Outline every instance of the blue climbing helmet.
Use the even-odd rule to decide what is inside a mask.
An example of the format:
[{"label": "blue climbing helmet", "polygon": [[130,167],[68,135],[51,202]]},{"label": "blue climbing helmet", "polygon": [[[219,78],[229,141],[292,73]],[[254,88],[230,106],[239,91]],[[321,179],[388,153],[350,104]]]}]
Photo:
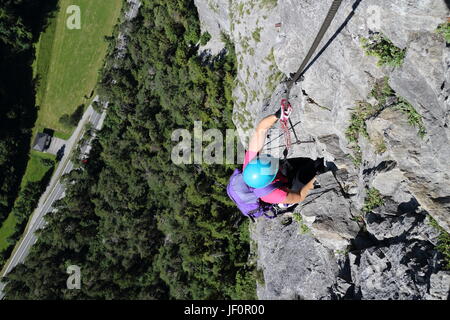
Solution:
[{"label": "blue climbing helmet", "polygon": [[244,181],[249,187],[257,189],[266,187],[274,180],[278,172],[279,164],[279,159],[274,158],[267,154],[263,154],[256,157],[249,162],[245,168],[243,173],[243,177]]}]

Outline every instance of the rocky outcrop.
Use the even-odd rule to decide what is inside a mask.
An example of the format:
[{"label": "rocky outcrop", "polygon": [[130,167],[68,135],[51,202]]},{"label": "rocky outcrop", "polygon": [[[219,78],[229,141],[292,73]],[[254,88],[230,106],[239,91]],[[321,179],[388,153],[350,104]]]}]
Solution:
[{"label": "rocky outcrop", "polygon": [[[438,233],[429,223],[431,216],[445,231],[450,232],[450,146],[450,100],[450,49],[441,36],[435,33],[437,26],[445,21],[450,12],[445,0],[410,1],[400,0],[345,0],[324,39],[313,64],[308,68],[303,81],[294,85],[290,93],[290,101],[294,108],[292,119],[297,137],[292,135],[292,141],[302,141],[291,148],[289,157],[324,157],[334,169],[318,178],[322,188],[313,191],[305,202],[295,209],[297,219],[286,225],[286,218],[257,222],[252,231],[252,237],[258,244],[258,263],[264,272],[265,284],[258,287],[258,297],[276,299],[323,299],[346,298],[375,299],[447,299],[450,287],[450,273],[443,270],[442,255],[435,249]],[[332,1],[328,0],[229,1],[209,0],[195,0],[202,23],[202,29],[213,36],[204,49],[214,54],[222,50],[221,33],[225,34],[235,43],[238,65],[233,119],[245,145],[249,132],[260,118],[277,110],[286,89],[280,80],[297,70],[315,37]],[[409,114],[391,106],[394,101],[388,101],[365,122],[366,134],[359,135],[360,163],[351,160],[355,157],[355,147],[345,135],[353,114],[361,101],[376,105],[381,102],[370,96],[373,87],[385,78],[397,97],[409,103],[412,108]],[[377,66],[377,58],[364,53],[359,40],[379,31],[407,53],[400,67]],[[280,157],[284,142],[276,126],[270,133],[266,151]],[[367,206],[368,189],[377,189],[383,205]],[[411,125],[410,115],[419,117],[425,133],[421,138],[417,127]],[[299,230],[309,230],[306,234],[299,234]]]},{"label": "rocky outcrop", "polygon": [[338,265],[332,252],[324,247],[312,236],[299,234],[297,224],[280,219],[276,221],[262,220],[255,225],[253,235],[257,234],[258,248],[258,266],[264,273],[264,284],[258,286],[258,298],[263,299],[329,299],[333,298],[331,289],[335,283],[339,270]]},{"label": "rocky outcrop", "polygon": [[359,255],[350,254],[351,275],[355,288],[354,297],[368,299],[424,299],[428,298],[447,299],[450,288],[448,282],[439,284],[438,288],[433,288],[432,285],[437,279],[448,279],[450,273],[441,271],[436,273],[433,263],[433,251],[429,243],[425,242],[417,242],[403,243],[393,243],[386,246],[372,247],[365,250]]},{"label": "rocky outcrop", "polygon": [[[307,199],[297,207],[295,211],[301,214],[304,224],[311,230],[311,234],[321,243],[326,247],[333,250],[345,250],[349,244],[351,239],[355,238],[359,231],[360,227],[355,219],[359,212],[354,208],[349,200],[343,196],[341,187],[330,171],[318,177],[318,181],[321,187],[312,191]],[[334,204],[324,207],[323,203]]]}]

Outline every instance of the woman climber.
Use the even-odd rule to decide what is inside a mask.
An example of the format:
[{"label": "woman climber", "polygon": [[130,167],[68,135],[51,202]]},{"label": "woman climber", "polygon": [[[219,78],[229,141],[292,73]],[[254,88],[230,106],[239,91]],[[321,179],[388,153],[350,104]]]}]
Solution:
[{"label": "woman climber", "polygon": [[[270,184],[281,182],[282,186],[259,198],[264,202],[272,204],[295,204],[304,200],[311,189],[313,189],[316,175],[325,171],[326,169],[323,163],[323,157],[316,160],[305,158],[299,158],[289,159],[282,161],[268,157],[267,155],[258,155],[264,145],[268,130],[279,120],[283,121],[288,118],[292,109],[288,103],[286,108],[281,107],[276,114],[267,116],[260,121],[250,139],[248,149],[245,155],[243,167],[243,175],[244,181],[249,187],[257,189],[263,188]],[[264,170],[270,166],[274,170]],[[277,162],[281,162],[278,167]]]}]

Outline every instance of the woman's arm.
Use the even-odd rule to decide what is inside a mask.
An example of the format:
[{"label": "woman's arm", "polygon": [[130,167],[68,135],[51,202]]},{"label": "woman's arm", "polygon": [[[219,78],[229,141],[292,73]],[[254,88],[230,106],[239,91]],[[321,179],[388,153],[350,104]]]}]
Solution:
[{"label": "woman's arm", "polygon": [[249,146],[248,150],[254,152],[260,152],[264,145],[267,133],[267,132],[275,123],[278,119],[276,115],[271,115],[262,119],[258,124],[255,130],[255,131],[250,139]]},{"label": "woman's arm", "polygon": [[288,192],[286,199],[281,203],[286,204],[293,204],[298,203],[304,200],[308,194],[310,190],[314,188],[314,181],[317,179],[314,177],[302,188],[297,192],[291,192],[293,191]]}]

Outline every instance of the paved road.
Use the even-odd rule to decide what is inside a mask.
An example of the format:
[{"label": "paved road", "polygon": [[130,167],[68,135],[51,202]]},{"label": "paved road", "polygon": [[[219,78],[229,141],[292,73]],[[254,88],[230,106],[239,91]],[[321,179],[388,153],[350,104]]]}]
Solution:
[{"label": "paved road", "polygon": [[[23,263],[25,258],[30,250],[31,246],[37,241],[36,231],[44,227],[45,223],[44,217],[46,213],[53,211],[53,205],[56,200],[61,199],[64,195],[65,188],[60,182],[61,176],[69,172],[73,169],[73,164],[70,160],[71,152],[82,136],[85,125],[90,122],[94,128],[98,130],[102,127],[104,119],[106,115],[106,109],[102,114],[96,113],[90,105],[84,114],[79,124],[66,145],[65,154],[61,160],[44,194],[42,195],[37,208],[33,213],[29,223],[20,242],[17,244],[12,256],[3,270],[2,277],[9,273],[16,265]],[[81,150],[84,154],[90,151],[89,143],[82,146]],[[3,293],[4,283],[0,283],[0,300],[4,295]],[[94,101],[98,98],[96,97]]]}]

